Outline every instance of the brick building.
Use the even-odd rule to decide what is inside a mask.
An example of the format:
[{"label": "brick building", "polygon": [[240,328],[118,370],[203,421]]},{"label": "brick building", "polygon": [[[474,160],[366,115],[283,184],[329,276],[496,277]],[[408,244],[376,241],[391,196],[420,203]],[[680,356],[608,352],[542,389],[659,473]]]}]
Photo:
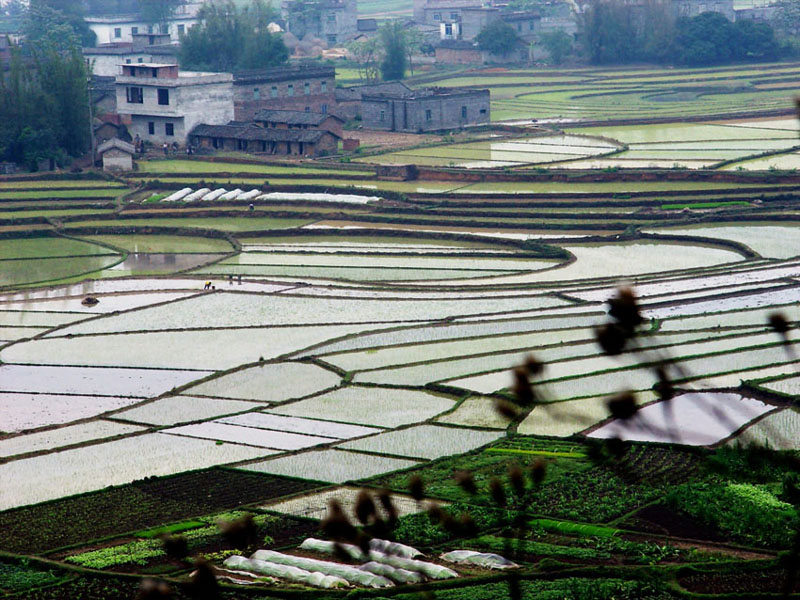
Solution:
[{"label": "brick building", "polygon": [[300,129],[288,129],[266,128],[250,123],[232,122],[226,125],[212,125],[202,124],[195,126],[189,135],[189,142],[199,148],[281,155],[316,156],[337,152],[340,136],[328,131]]},{"label": "brick building", "polygon": [[142,64],[122,65],[122,74],[115,79],[117,111],[123,124],[127,126],[131,135],[156,144],[173,143],[184,144],[189,131],[198,123],[221,124],[229,122],[234,117],[234,107],[232,75],[227,73],[211,73],[180,71],[176,64]]},{"label": "brick building", "polygon": [[233,85],[235,119],[243,121],[252,119],[259,110],[269,109],[284,110],[307,111],[325,114],[333,110],[336,105],[335,90],[335,66],[299,65],[238,72],[234,74]]},{"label": "brick building", "polygon": [[364,128],[389,131],[410,132],[414,133],[462,128],[466,126],[490,123],[490,93],[488,89],[480,90],[458,90],[443,88],[430,88],[401,94],[363,94],[361,100],[362,122]]},{"label": "brick building", "polygon": [[344,121],[338,115],[300,111],[271,110],[264,110],[257,112],[253,120],[264,128],[318,130],[328,131],[339,137],[343,137],[343,127]]}]

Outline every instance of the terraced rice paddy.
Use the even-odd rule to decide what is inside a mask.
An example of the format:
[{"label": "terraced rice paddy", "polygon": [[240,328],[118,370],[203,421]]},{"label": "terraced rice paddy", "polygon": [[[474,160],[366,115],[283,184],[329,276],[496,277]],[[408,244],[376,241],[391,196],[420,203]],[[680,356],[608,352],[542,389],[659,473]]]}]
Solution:
[{"label": "terraced rice paddy", "polygon": [[[46,237],[0,239],[0,277],[8,278],[0,297],[0,479],[0,530],[0,548],[47,554],[47,570],[69,561],[95,569],[187,575],[191,565],[167,558],[150,533],[155,526],[185,536],[191,551],[219,565],[233,549],[212,525],[222,511],[253,512],[260,545],[289,552],[317,531],[331,498],[338,498],[350,515],[361,485],[379,506],[378,489],[389,489],[398,507],[397,539],[436,555],[465,547],[502,552],[511,530],[487,487],[494,476],[506,481],[509,467],[546,462],[544,481],[526,484],[531,504],[505,507],[536,521],[518,557],[522,582],[535,598],[542,559],[575,561],[562,568],[620,565],[619,585],[629,597],[649,597],[630,572],[704,561],[703,578],[719,569],[777,569],[769,559],[791,539],[778,517],[766,524],[736,515],[696,513],[707,489],[785,505],[773,467],[745,481],[736,445],[756,443],[797,451],[798,341],[792,328],[785,340],[769,328],[768,317],[778,310],[794,325],[800,266],[794,246],[796,182],[788,176],[735,175],[727,181],[615,178],[604,181],[448,181],[407,183],[402,193],[360,204],[338,203],[334,212],[319,212],[325,200],[255,200],[252,218],[239,200],[209,202],[198,217],[191,203],[123,203],[114,219],[72,214]],[[636,289],[643,315],[634,348],[610,357],[595,343],[595,328],[609,321],[607,301],[623,283]],[[513,421],[495,411],[495,401],[514,399],[512,370],[530,353],[546,363],[533,379],[536,402],[523,408]],[[409,495],[415,473],[425,479],[424,495],[455,516],[470,512],[477,528],[469,538],[430,523],[424,503]],[[506,597],[503,578],[471,566],[452,566],[484,598]],[[686,531],[652,525],[664,509],[688,518],[700,549],[686,549]],[[636,393],[636,417],[610,416],[607,398],[626,389]],[[730,151],[749,150],[751,124],[697,126],[732,133]],[[451,476],[462,469],[473,473],[479,492],[469,495]],[[601,440],[619,436],[632,440],[613,460]],[[661,366],[674,387],[674,398],[662,400],[656,366]],[[147,546],[149,554],[132,561],[108,555]],[[707,472],[703,459],[711,454],[726,470]],[[662,571],[673,586],[691,585],[672,571]],[[565,579],[553,570],[546,581],[561,586]],[[24,268],[34,261],[48,266],[42,272]],[[572,589],[558,587],[556,597],[571,597]],[[608,584],[606,577],[584,581],[593,586]],[[652,144],[696,144],[676,139]]]}]

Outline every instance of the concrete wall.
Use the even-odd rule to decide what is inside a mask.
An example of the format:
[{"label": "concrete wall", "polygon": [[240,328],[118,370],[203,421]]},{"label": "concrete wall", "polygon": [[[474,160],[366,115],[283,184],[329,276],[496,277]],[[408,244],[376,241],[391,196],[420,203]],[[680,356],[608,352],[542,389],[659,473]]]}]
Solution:
[{"label": "concrete wall", "polygon": [[[139,19],[134,17],[128,19],[112,18],[95,18],[87,17],[89,27],[97,36],[96,45],[133,41],[134,32],[143,33],[148,33],[150,25]],[[180,39],[180,29],[182,25],[184,33],[198,22],[195,16],[177,16],[169,22],[169,33],[172,40],[177,43]],[[154,26],[152,30],[158,32],[158,27]]]},{"label": "concrete wall", "polygon": [[120,64],[155,63],[162,63],[175,62],[175,56],[159,54],[160,55],[154,55],[145,51],[131,51],[130,53],[118,54],[93,54],[90,52],[84,52],[85,59],[88,60],[92,68],[92,74],[100,76],[116,76],[121,75]]},{"label": "concrete wall", "polygon": [[[241,151],[257,153],[264,153],[278,155],[290,155],[317,156],[324,153],[335,153],[338,148],[338,140],[330,134],[324,134],[317,144],[293,142],[264,142],[251,140],[241,142],[237,139],[227,138],[222,139],[216,150],[233,151]],[[204,137],[196,140],[198,145],[203,148],[214,149],[212,138]]]},{"label": "concrete wall", "polygon": [[102,158],[103,160],[103,171],[129,171],[133,169],[132,155],[115,148],[104,153]]},{"label": "concrete wall", "polygon": [[[456,129],[469,125],[489,123],[490,117],[490,98],[488,89],[455,94],[439,94],[407,99],[383,98],[371,96],[362,99],[362,122],[364,128],[391,131],[416,132]],[[464,108],[467,116],[462,116]]]},{"label": "concrete wall", "polygon": [[[200,123],[212,124],[225,124],[234,118],[233,88],[230,75],[218,74],[191,77],[183,73],[176,79],[154,79],[123,77],[117,78],[117,103],[118,111],[124,124],[128,125],[132,136],[138,135],[144,140],[159,143],[176,141],[182,145],[186,143],[186,135],[196,125]],[[143,91],[143,103],[127,103],[126,91],[127,87],[141,87]],[[169,89],[169,105],[158,105],[158,88]],[[165,130],[165,123],[173,123],[174,135],[168,136]],[[147,122],[155,123],[155,133],[150,135]]]},{"label": "concrete wall", "polygon": [[731,21],[735,21],[736,15],[732,0],[672,0],[671,5],[673,16],[678,17],[694,17],[704,12],[717,12],[722,14]]}]

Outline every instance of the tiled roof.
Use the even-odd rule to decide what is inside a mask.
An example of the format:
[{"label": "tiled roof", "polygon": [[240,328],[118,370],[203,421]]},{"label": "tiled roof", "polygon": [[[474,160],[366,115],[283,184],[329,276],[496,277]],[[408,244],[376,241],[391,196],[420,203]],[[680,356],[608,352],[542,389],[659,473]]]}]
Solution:
[{"label": "tiled roof", "polygon": [[211,137],[257,141],[296,142],[317,143],[324,134],[334,135],[326,131],[302,129],[285,129],[265,128],[253,125],[244,126],[226,125],[215,125],[199,124],[190,132],[190,136]]},{"label": "tiled roof", "polygon": [[265,109],[257,112],[254,118],[257,121],[261,121],[279,123],[285,123],[289,125],[303,125],[318,126],[328,118],[332,117],[341,120],[337,115],[312,112],[285,110],[277,110]]}]

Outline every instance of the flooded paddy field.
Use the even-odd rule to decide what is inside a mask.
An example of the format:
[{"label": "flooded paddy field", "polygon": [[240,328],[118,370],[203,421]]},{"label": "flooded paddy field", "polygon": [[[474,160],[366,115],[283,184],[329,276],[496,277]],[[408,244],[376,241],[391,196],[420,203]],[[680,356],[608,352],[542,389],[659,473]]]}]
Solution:
[{"label": "flooded paddy field", "polygon": [[[488,568],[449,562],[442,556],[454,550],[501,554],[517,563],[521,585],[530,595],[553,592],[555,598],[581,594],[581,585],[638,598],[677,597],[674,590],[735,572],[786,574],[777,553],[788,549],[795,522],[784,490],[786,463],[798,453],[796,295],[800,287],[792,179],[388,182],[372,179],[367,193],[331,183],[326,190],[242,201],[144,202],[150,192],[174,193],[176,182],[117,204],[114,219],[96,212],[64,215],[47,234],[32,228],[0,240],[0,549],[18,553],[0,558],[0,590],[6,571],[31,577],[60,572],[60,564],[105,571],[106,585],[122,590],[128,580],[114,574],[159,575],[178,585],[195,567],[166,553],[159,537],[166,531],[185,540],[190,553],[210,560],[220,576],[246,577],[229,569],[231,555],[247,556],[262,547],[289,557],[327,561],[321,525],[331,498],[338,498],[355,524],[363,487],[378,512],[387,493],[397,511],[397,521],[386,535],[424,552],[413,568],[454,573],[437,593],[506,597],[506,581]],[[639,316],[620,349],[598,344],[598,334],[619,325],[619,286],[631,286]],[[782,141],[753,145],[748,125],[703,125],[703,137],[722,127],[720,151],[782,148]],[[252,515],[257,541],[229,541],[215,523]],[[630,137],[623,142],[699,151],[697,140]],[[208,174],[234,172],[235,165],[198,163],[192,187]],[[473,525],[440,527],[430,506]],[[342,598],[342,591],[293,588],[307,597]],[[90,584],[99,574],[86,575],[85,585],[65,577],[51,592]],[[639,576],[646,567],[662,577],[645,588]],[[520,540],[514,535],[513,518],[532,523]],[[241,584],[223,583],[223,593],[235,598]],[[184,164],[157,167],[183,175],[191,170]],[[452,476],[471,473],[472,492]],[[354,598],[371,592],[347,584]],[[289,580],[281,576],[271,586],[282,591]],[[776,312],[788,327],[776,332]]]}]

